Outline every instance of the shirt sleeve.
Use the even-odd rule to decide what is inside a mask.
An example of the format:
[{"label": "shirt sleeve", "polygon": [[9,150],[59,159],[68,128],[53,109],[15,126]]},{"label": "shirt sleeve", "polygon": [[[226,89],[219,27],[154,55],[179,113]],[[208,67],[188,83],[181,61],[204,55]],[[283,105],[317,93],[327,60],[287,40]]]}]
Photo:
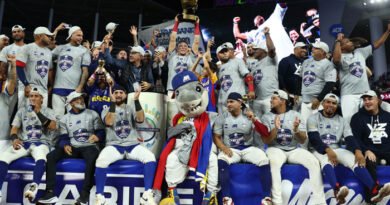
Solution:
[{"label": "shirt sleeve", "polygon": [[54,48],[52,52],[53,58],[57,58],[58,57],[63,46],[61,45],[59,46],[58,46],[55,48]]},{"label": "shirt sleeve", "polygon": [[237,57],[238,68],[240,75],[243,77],[249,73],[249,71],[247,67],[242,59],[238,59]]},{"label": "shirt sleeve", "polygon": [[326,67],[325,72],[325,79],[323,79],[327,82],[336,82],[337,76],[337,72],[333,64],[329,61]]},{"label": "shirt sleeve", "polygon": [[213,129],[213,133],[219,135],[223,135],[223,129],[224,121],[224,117],[221,113],[218,117],[217,115],[217,118],[214,123]]},{"label": "shirt sleeve", "polygon": [[3,48],[0,53],[0,61],[5,63],[9,62],[7,60],[7,50],[8,46],[4,48]]},{"label": "shirt sleeve", "polygon": [[370,56],[372,55],[373,47],[373,45],[368,45],[368,46],[356,49],[355,51],[356,53],[358,52],[366,59]]},{"label": "shirt sleeve", "polygon": [[12,123],[12,126],[14,126],[18,128],[21,128],[22,124],[22,113],[24,109],[20,109],[16,114]]},{"label": "shirt sleeve", "polygon": [[60,135],[64,135],[64,134],[68,135],[68,133],[69,135],[68,130],[66,126],[67,116],[65,116],[67,115],[63,116],[59,122],[59,127]]},{"label": "shirt sleeve", "polygon": [[28,52],[29,46],[23,46],[17,54],[16,57],[16,61],[19,61],[25,64],[27,62],[28,58]]},{"label": "shirt sleeve", "polygon": [[81,67],[89,67],[89,66],[91,63],[91,56],[88,50],[86,48],[85,51],[82,57]]},{"label": "shirt sleeve", "polygon": [[318,115],[312,115],[308,118],[307,123],[307,131],[310,132],[318,132],[318,121],[317,123],[316,116]]},{"label": "shirt sleeve", "polygon": [[272,130],[274,126],[272,124],[270,119],[268,118],[270,118],[268,114],[264,115],[263,115],[261,119],[261,122],[268,128],[268,132],[270,132]]},{"label": "shirt sleeve", "polygon": [[342,118],[343,120],[343,137],[353,136],[352,130],[350,126],[347,121],[348,120],[346,120]]}]

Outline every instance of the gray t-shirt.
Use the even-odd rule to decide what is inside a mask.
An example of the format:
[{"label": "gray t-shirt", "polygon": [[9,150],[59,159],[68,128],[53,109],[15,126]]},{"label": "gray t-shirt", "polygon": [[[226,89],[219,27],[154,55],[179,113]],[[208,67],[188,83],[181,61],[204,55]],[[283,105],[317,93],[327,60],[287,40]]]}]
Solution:
[{"label": "gray t-shirt", "polygon": [[252,72],[256,63],[258,60],[254,59],[256,58],[248,57],[246,60],[246,65],[249,71]]},{"label": "gray t-shirt", "polygon": [[257,61],[251,71],[254,78],[254,82],[256,90],[256,100],[263,100],[269,98],[270,98],[274,91],[278,90],[279,87],[277,65],[277,60],[278,59],[267,56],[266,57],[259,61]]},{"label": "gray t-shirt", "polygon": [[341,116],[337,114],[331,118],[324,117],[322,113],[319,112],[312,115],[308,118],[307,125],[307,132],[318,132],[322,141],[330,147],[334,149],[339,147],[340,140],[344,137],[353,136],[350,126],[345,119]]},{"label": "gray t-shirt", "polygon": [[0,127],[0,140],[8,140],[9,138],[9,134],[10,128],[9,123],[10,125],[9,107],[9,103],[10,97],[8,93],[7,86],[8,88],[7,81],[3,81],[0,85],[0,116],[3,116],[1,120]]},{"label": "gray t-shirt", "polygon": [[[295,149],[299,143],[296,138],[295,139],[293,128],[294,130],[294,122],[297,117],[300,121],[298,128],[299,131],[304,132],[306,131],[306,128],[301,117],[300,113],[297,112],[293,110],[290,110],[285,113],[281,114],[280,115],[280,119],[281,127],[278,131],[276,137],[269,146],[275,147],[284,150],[289,151]],[[274,121],[276,116],[277,115],[271,112],[269,112],[264,115],[263,116],[261,120],[263,124],[267,127],[269,132],[276,127]]]},{"label": "gray t-shirt", "polygon": [[73,46],[68,43],[68,44],[57,46],[52,52],[54,58],[57,58],[57,66],[55,80],[54,84],[54,88],[72,89],[73,91],[79,85],[82,74],[82,67],[89,67],[91,60],[90,53],[85,47],[81,45],[77,46]]},{"label": "gray t-shirt", "polygon": [[[138,134],[136,130],[135,114],[136,112],[133,103],[130,103],[130,105],[124,104],[121,106],[116,106],[115,115],[115,121],[114,125],[106,128],[106,145],[112,145],[129,146],[139,144],[138,138]],[[101,116],[103,121],[110,110],[107,108],[102,111]]]},{"label": "gray t-shirt", "polygon": [[303,102],[307,103],[311,102],[311,100],[319,95],[325,86],[326,82],[336,82],[337,73],[335,68],[333,64],[327,58],[317,61],[312,58],[306,60],[303,62],[301,74],[302,78],[302,98]]},{"label": "gray t-shirt", "polygon": [[242,95],[246,94],[245,93],[245,85],[244,76],[248,74],[249,72],[243,60],[238,58],[233,58],[228,61],[228,62],[221,65],[220,70],[218,74],[218,79],[220,80],[221,88],[218,95],[218,102],[226,106],[226,104],[227,98],[230,93],[235,92],[239,93]]},{"label": "gray t-shirt", "polygon": [[366,91],[370,90],[368,80],[366,69],[366,60],[372,53],[372,46],[370,45],[365,47],[356,49],[351,53],[343,53],[341,56],[341,68],[339,72],[340,83],[341,87],[341,95],[352,95],[361,94]]},{"label": "gray t-shirt", "polygon": [[[178,55],[176,51],[174,51],[169,53],[167,58],[168,62],[168,73],[167,90],[172,90],[172,80],[175,75],[185,70],[190,70],[196,59],[196,56],[192,53],[188,55],[182,56],[183,55]],[[199,67],[197,67],[197,71],[199,72],[200,71]]]},{"label": "gray t-shirt", "polygon": [[[7,63],[7,57],[8,55],[12,55],[16,56],[21,49],[24,45],[23,46],[19,46],[14,43],[8,46],[7,46],[1,50],[0,55],[0,61],[3,62]],[[9,64],[8,68],[8,72],[10,72],[11,68],[11,64]],[[20,86],[22,84],[19,80],[18,82]]]},{"label": "gray t-shirt", "polygon": [[[18,110],[12,123],[12,125],[21,129],[21,134],[20,136],[23,142],[39,142],[44,143],[48,145],[52,144],[53,136],[50,135],[48,131],[43,128],[42,124],[37,115],[29,106],[25,106]],[[52,109],[46,107],[42,107],[40,112],[46,117],[51,120],[56,120],[54,112]]]},{"label": "gray t-shirt", "polygon": [[47,91],[48,79],[48,74],[52,67],[52,53],[48,48],[44,48],[40,47],[35,43],[31,43],[22,47],[18,53],[17,52],[16,60],[25,63],[26,65],[24,69],[25,71],[27,81],[32,85],[35,85],[43,90]]},{"label": "gray t-shirt", "polygon": [[213,130],[213,134],[217,134],[222,136],[224,144],[229,147],[238,149],[247,147],[253,145],[253,125],[251,121],[247,117],[242,114],[236,117],[232,116],[229,112],[225,112],[219,115],[218,116],[214,123]]},{"label": "gray t-shirt", "polygon": [[86,108],[83,112],[75,114],[76,113],[69,112],[61,118],[59,125],[60,129],[60,135],[68,134],[70,141],[71,146],[76,147],[83,147],[95,145],[95,144],[88,141],[89,137],[97,130],[105,129],[97,112]]}]

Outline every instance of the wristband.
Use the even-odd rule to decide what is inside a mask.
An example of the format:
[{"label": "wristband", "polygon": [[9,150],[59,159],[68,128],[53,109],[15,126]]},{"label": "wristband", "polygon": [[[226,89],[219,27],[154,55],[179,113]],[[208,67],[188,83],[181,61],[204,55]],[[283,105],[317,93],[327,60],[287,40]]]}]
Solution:
[{"label": "wristband", "polygon": [[140,100],[134,100],[135,106],[137,112],[142,110],[142,107],[139,101]]},{"label": "wristband", "polygon": [[175,21],[173,29],[173,32],[177,32],[178,30],[179,22],[177,21]]},{"label": "wristband", "polygon": [[200,35],[200,27],[199,23],[195,23],[194,35]]},{"label": "wristband", "polygon": [[116,108],[116,104],[113,102],[112,101],[109,108],[109,112],[111,113],[115,113]]}]

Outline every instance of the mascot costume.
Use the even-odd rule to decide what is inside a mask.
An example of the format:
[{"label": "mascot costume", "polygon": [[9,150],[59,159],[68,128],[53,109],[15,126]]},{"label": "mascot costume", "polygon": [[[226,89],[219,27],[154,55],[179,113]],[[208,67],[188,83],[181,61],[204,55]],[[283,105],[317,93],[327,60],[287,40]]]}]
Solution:
[{"label": "mascot costume", "polygon": [[195,181],[200,182],[200,188],[204,193],[202,205],[214,204],[218,203],[216,197],[218,178],[218,171],[217,156],[212,150],[213,141],[212,138],[212,129],[210,117],[205,111],[209,101],[207,91],[202,87],[194,73],[188,71],[184,71],[175,75],[172,81],[174,92],[174,96],[179,113],[174,116],[173,121],[173,127],[169,128],[168,133],[167,142],[160,156],[153,188],[160,191],[164,177],[168,186],[168,196],[160,202],[160,205],[174,204],[179,205],[180,203],[177,191],[176,186],[185,180],[189,172],[195,175]]}]

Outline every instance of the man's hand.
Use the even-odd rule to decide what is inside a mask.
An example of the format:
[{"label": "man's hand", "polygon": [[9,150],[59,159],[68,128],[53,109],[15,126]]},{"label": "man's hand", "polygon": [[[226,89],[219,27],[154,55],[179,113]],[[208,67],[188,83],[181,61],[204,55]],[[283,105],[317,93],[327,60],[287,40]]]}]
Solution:
[{"label": "man's hand", "polygon": [[26,85],[28,86],[25,86],[24,90],[24,94],[27,98],[29,96],[31,89],[32,89],[30,85]]},{"label": "man's hand", "polygon": [[225,154],[229,157],[232,157],[233,156],[233,152],[232,151],[229,147],[225,146],[220,150],[222,150],[224,154]]},{"label": "man's hand", "polygon": [[211,38],[209,41],[208,39],[207,46],[209,48],[210,48],[215,45],[213,44],[215,43]]},{"label": "man's hand", "polygon": [[99,138],[95,135],[93,134],[89,137],[88,142],[93,143],[95,143],[99,141]]},{"label": "man's hand", "polygon": [[233,23],[237,23],[240,22],[240,17],[234,17],[233,19]]},{"label": "man's hand", "polygon": [[315,99],[312,99],[311,104],[312,102],[311,109],[314,110],[318,109],[318,108],[320,104],[320,102],[317,98],[313,98]]},{"label": "man's hand", "polygon": [[365,167],[366,162],[364,157],[361,151],[360,150],[356,150],[358,151],[355,151],[355,161],[358,165],[360,167]]},{"label": "man's hand", "polygon": [[174,19],[176,22],[179,22],[179,14],[177,14]]},{"label": "man's hand", "polygon": [[368,150],[365,152],[365,158],[368,158],[370,161],[375,162],[376,162],[376,157],[374,153],[372,151]]},{"label": "man's hand", "polygon": [[298,131],[298,128],[301,121],[300,120],[297,116],[294,121],[293,127],[293,131],[296,132]]},{"label": "man's hand", "polygon": [[275,127],[276,129],[280,129],[281,127],[280,116],[278,115],[276,115],[274,121]]},{"label": "man's hand", "polygon": [[7,55],[7,59],[8,63],[9,63],[13,66],[16,65],[16,56],[14,55]]},{"label": "man's hand", "polygon": [[65,145],[64,148],[65,153],[69,155],[72,155],[72,147],[69,145]]},{"label": "man's hand", "polygon": [[263,30],[263,32],[265,35],[270,33],[268,32],[270,31],[269,27],[265,27]]},{"label": "man's hand", "polygon": [[336,166],[338,162],[337,160],[337,156],[335,152],[332,150],[334,149],[332,149],[328,147],[329,148],[325,148],[327,149],[325,150],[328,157],[329,162],[333,165]]},{"label": "man's hand", "polygon": [[338,33],[337,36],[337,40],[340,41],[344,38],[344,34],[342,33]]},{"label": "man's hand", "polygon": [[135,90],[133,98],[135,100],[139,100],[139,95],[140,97],[141,90]]},{"label": "man's hand", "polygon": [[23,146],[23,142],[19,139],[16,139],[12,141],[12,143],[14,150],[18,150]]},{"label": "man's hand", "polygon": [[67,24],[63,22],[62,23],[58,25],[54,31],[54,32],[58,32],[58,31],[66,29],[65,25]]},{"label": "man's hand", "polygon": [[136,36],[138,32],[137,29],[137,27],[133,25],[132,25],[129,30],[130,34],[134,36]]},{"label": "man's hand", "polygon": [[149,83],[145,81],[141,81],[141,85],[140,83],[141,89],[142,91],[146,91],[150,88],[151,88],[152,85]]},{"label": "man's hand", "polygon": [[245,112],[245,114],[249,120],[252,120],[250,121],[255,122],[256,118],[254,117],[256,117],[252,111],[248,110]]},{"label": "man's hand", "polygon": [[251,91],[247,94],[248,98],[249,99],[255,99],[255,92],[253,91]]},{"label": "man's hand", "polygon": [[109,88],[110,100],[111,102],[115,103],[116,101],[115,97],[114,96],[112,91],[114,86],[110,86]]}]

